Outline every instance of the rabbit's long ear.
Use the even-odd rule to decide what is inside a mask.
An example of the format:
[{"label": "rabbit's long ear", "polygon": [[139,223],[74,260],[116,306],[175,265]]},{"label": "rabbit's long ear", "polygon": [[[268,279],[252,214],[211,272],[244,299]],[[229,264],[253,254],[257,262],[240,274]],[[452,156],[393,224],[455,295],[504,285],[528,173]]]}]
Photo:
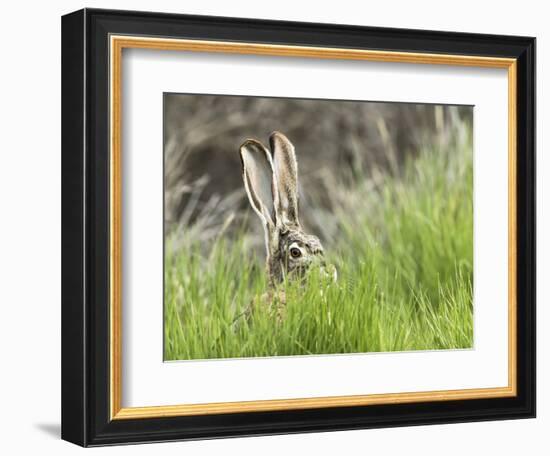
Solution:
[{"label": "rabbit's long ear", "polygon": [[276,208],[278,204],[278,194],[274,176],[272,159],[268,150],[258,141],[251,139],[247,139],[240,147],[244,185],[250,202],[252,207],[262,220],[267,229],[271,229],[275,227],[276,221]]},{"label": "rabbit's long ear", "polygon": [[299,226],[298,211],[297,162],[294,147],[285,135],[279,132],[273,132],[270,136],[270,147],[273,154],[274,169],[279,195],[279,203],[276,209],[284,224],[289,224]]}]

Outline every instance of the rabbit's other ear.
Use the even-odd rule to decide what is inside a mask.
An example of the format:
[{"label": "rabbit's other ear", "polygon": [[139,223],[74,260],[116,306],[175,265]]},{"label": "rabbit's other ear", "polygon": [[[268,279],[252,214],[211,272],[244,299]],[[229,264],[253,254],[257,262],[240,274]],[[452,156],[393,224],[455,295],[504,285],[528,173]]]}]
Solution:
[{"label": "rabbit's other ear", "polygon": [[276,209],[284,224],[294,225],[299,227],[298,211],[297,162],[294,147],[285,135],[279,132],[273,132],[270,136],[270,146],[273,156],[275,177],[279,195],[279,203]]},{"label": "rabbit's other ear", "polygon": [[258,141],[252,139],[248,139],[241,145],[240,149],[243,177],[245,189],[252,207],[262,220],[264,224],[267,228],[273,228],[276,223],[276,216],[275,211],[278,204],[278,194],[274,177],[272,159],[267,149]]}]

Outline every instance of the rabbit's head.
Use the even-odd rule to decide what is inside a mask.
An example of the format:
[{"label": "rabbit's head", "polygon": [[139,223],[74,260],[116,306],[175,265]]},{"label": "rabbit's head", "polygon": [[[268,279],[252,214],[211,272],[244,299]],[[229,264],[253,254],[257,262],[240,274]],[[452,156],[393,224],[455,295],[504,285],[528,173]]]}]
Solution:
[{"label": "rabbit's head", "polygon": [[336,279],[336,269],[325,264],[323,248],[319,239],[315,236],[304,232],[298,219],[298,203],[297,164],[294,147],[283,133],[275,132],[270,135],[269,142],[271,153],[259,140],[247,139],[240,147],[244,184],[251,206],[260,218],[265,231],[265,240],[267,255],[267,268],[270,284],[275,285],[288,277],[304,277],[309,269],[316,264],[327,276]]}]

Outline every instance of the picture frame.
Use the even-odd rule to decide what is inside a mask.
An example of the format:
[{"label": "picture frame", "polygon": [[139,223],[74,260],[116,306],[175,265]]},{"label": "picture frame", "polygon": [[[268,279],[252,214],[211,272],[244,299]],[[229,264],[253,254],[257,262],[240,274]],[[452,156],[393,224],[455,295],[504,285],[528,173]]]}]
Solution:
[{"label": "picture frame", "polygon": [[[535,417],[535,38],[504,36],[198,16],[138,12],[85,9],[67,15],[62,18],[62,439],[85,446],[371,428]],[[122,176],[122,54],[126,49],[147,49],[168,52],[273,56],[334,61],[365,61],[475,68],[499,68],[507,71],[508,103],[508,193],[505,197],[508,210],[508,245],[507,386],[487,388],[443,389],[424,391],[244,401],[128,407],[122,405],[123,372],[122,345],[123,220]]]}]

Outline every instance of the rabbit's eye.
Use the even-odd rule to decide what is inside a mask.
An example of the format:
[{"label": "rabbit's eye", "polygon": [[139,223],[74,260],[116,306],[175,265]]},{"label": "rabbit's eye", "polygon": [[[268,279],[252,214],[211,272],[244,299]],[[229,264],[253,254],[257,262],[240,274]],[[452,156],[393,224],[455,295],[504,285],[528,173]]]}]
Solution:
[{"label": "rabbit's eye", "polygon": [[294,258],[299,258],[302,254],[301,250],[300,249],[296,247],[292,247],[290,250],[290,255]]}]

